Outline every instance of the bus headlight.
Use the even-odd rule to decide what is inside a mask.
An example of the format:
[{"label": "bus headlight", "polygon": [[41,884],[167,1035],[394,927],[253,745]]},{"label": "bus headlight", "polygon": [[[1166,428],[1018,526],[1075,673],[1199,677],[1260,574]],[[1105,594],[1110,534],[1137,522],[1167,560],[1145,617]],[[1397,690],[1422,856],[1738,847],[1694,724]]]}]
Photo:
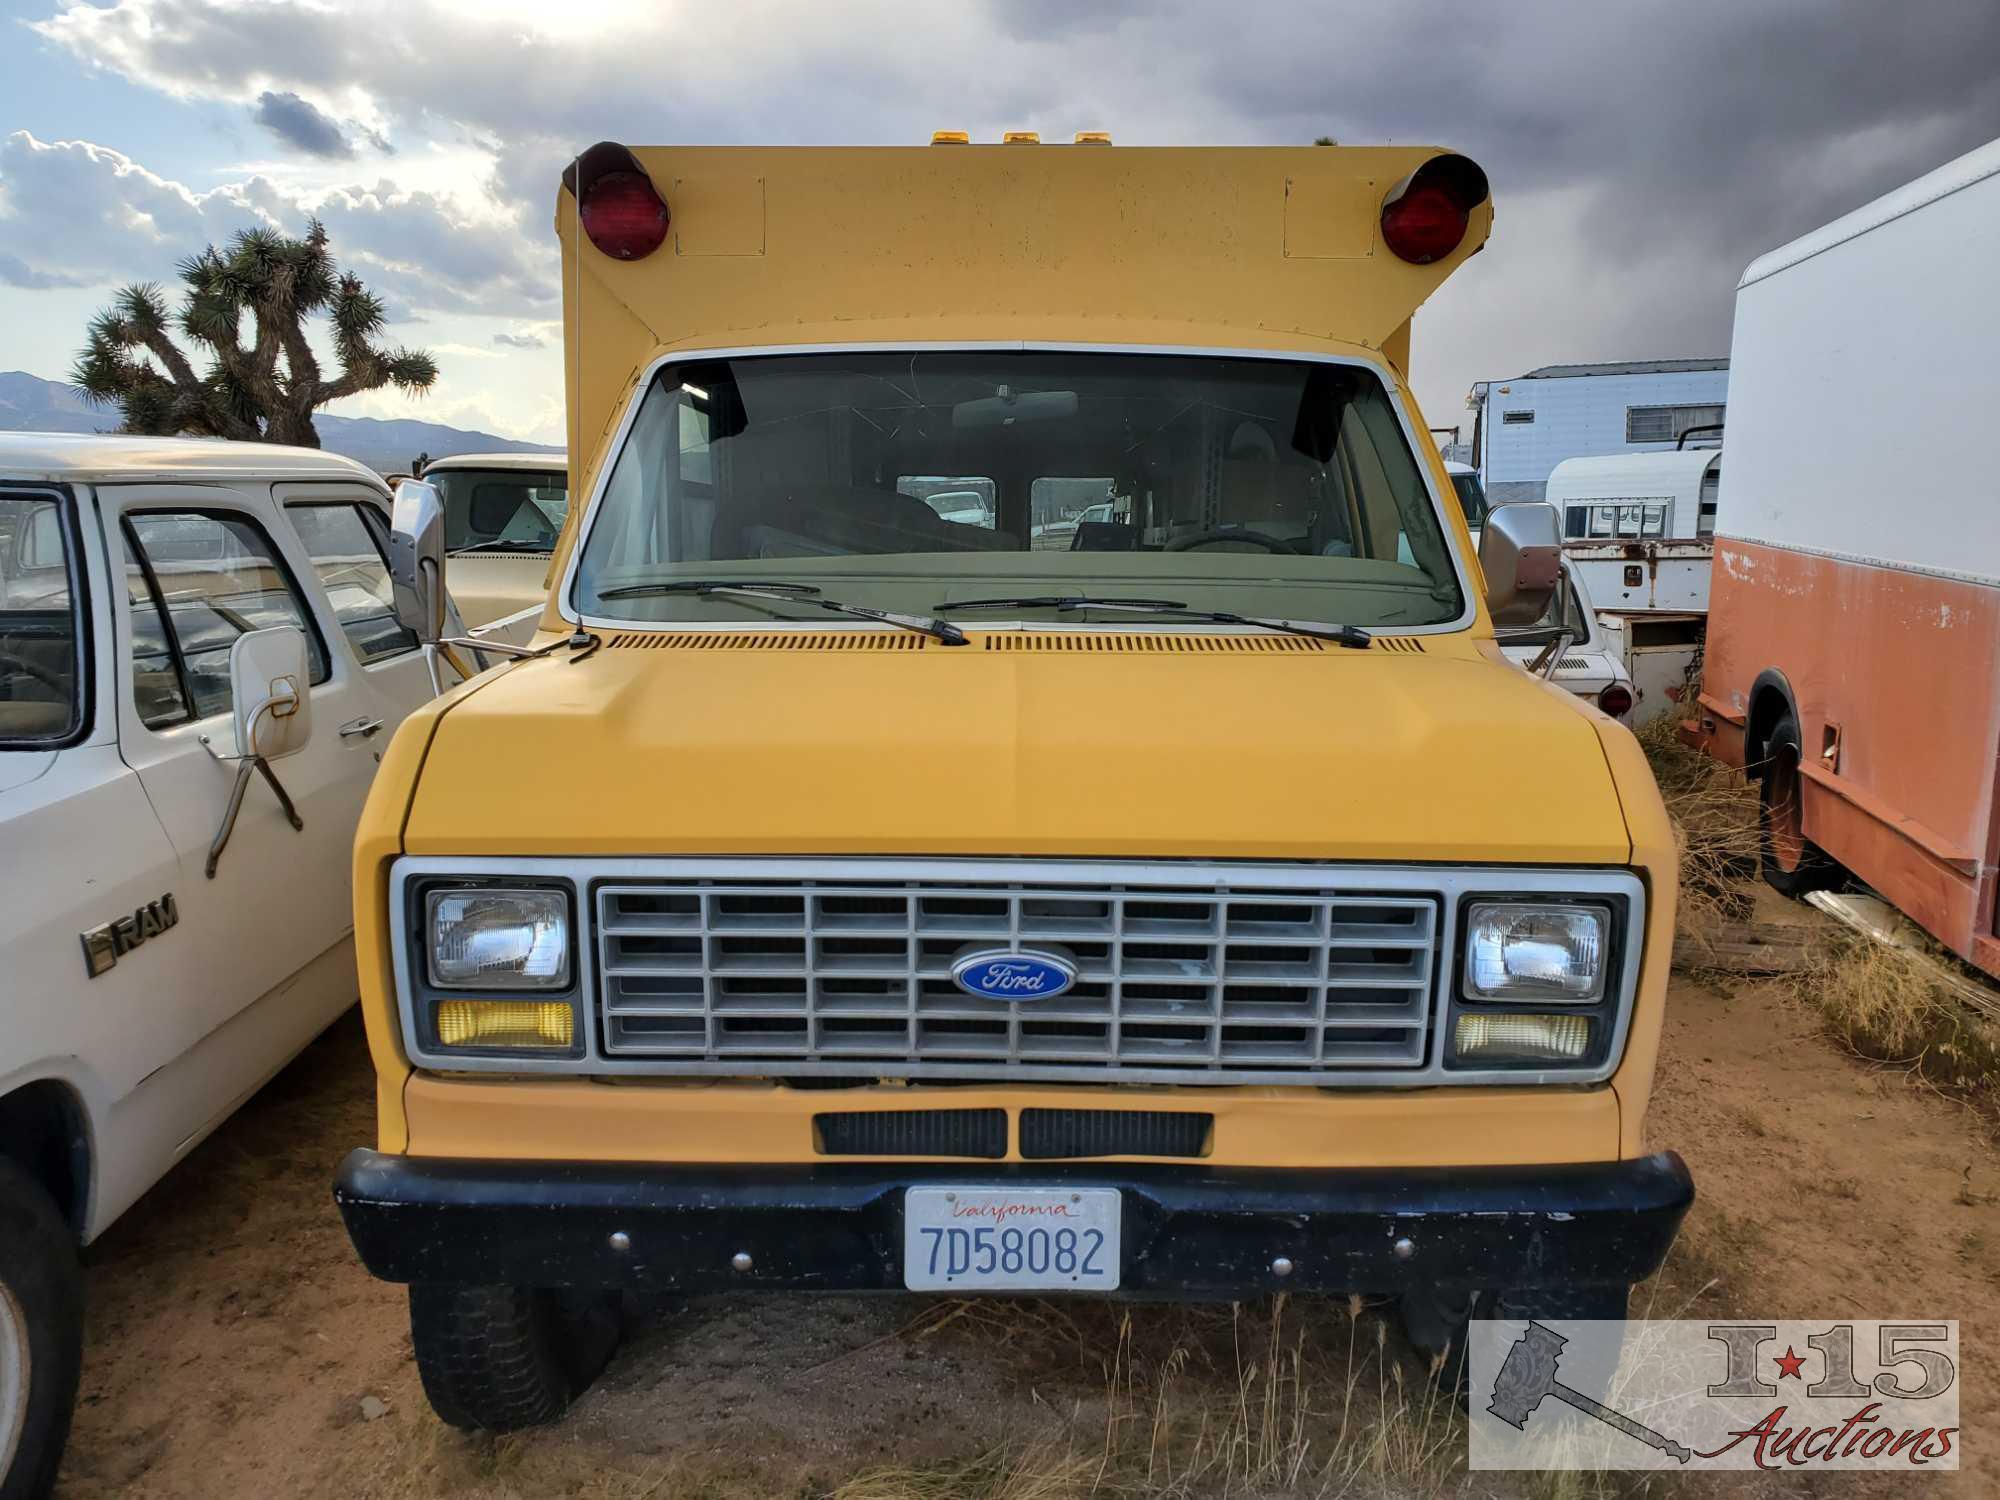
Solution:
[{"label": "bus headlight", "polygon": [[568,987],[570,976],[570,925],[567,893],[552,889],[481,888],[431,889],[425,901],[429,978],[439,988],[497,990],[558,990]]},{"label": "bus headlight", "polygon": [[1606,980],[1610,914],[1605,906],[1498,902],[1474,904],[1467,913],[1465,997],[1472,1000],[1575,1004],[1592,1004],[1603,995]]}]

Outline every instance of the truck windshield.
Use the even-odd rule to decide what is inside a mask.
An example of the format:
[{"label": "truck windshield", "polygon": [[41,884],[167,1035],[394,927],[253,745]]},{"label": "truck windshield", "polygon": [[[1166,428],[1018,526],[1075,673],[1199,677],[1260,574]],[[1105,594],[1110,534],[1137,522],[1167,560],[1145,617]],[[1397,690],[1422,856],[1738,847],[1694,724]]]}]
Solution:
[{"label": "truck windshield", "polygon": [[445,543],[448,553],[474,548],[485,550],[549,551],[553,548],[567,510],[567,474],[540,473],[508,469],[432,468],[423,477],[439,490],[446,517]]},{"label": "truck windshield", "polygon": [[79,623],[70,544],[59,499],[51,494],[0,491],[0,750],[52,744],[70,737],[79,728],[78,651]]},{"label": "truck windshield", "polygon": [[1389,394],[1367,366],[1222,356],[1026,351],[825,352],[693,362],[662,368],[647,389],[583,542],[572,601],[582,615],[604,619],[787,618],[784,608],[712,594],[620,592],[677,577],[779,579],[822,586],[842,599],[881,608],[950,614],[954,598],[1074,593],[1166,595],[1198,609],[1376,627],[1437,624],[1459,618],[1465,602],[1436,506]]}]

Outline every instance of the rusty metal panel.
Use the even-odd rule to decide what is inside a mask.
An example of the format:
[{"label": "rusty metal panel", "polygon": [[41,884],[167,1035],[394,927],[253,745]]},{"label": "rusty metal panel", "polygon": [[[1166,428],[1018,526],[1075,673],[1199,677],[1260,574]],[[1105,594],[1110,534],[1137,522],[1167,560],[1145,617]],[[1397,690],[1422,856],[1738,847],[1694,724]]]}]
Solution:
[{"label": "rusty metal panel", "polygon": [[1993,931],[1992,906],[1979,871],[1995,858],[1995,771],[2000,733],[2000,588],[1728,538],[1717,543],[1703,698],[1712,718],[1751,713],[1750,691],[1760,672],[1776,667],[1793,687],[1808,767],[1803,804],[1806,833],[1962,955],[1971,958],[1974,935]]}]

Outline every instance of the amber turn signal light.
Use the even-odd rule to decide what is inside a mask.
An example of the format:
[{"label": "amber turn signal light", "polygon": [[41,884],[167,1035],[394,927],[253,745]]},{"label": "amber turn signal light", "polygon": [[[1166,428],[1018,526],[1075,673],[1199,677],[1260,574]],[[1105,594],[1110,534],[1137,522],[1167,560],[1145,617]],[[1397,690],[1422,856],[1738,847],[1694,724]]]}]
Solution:
[{"label": "amber turn signal light", "polygon": [[532,1049],[569,1049],[574,1042],[575,1010],[569,1002],[547,1002],[480,1000],[447,1000],[437,1006],[435,1021],[439,1043],[446,1047]]}]

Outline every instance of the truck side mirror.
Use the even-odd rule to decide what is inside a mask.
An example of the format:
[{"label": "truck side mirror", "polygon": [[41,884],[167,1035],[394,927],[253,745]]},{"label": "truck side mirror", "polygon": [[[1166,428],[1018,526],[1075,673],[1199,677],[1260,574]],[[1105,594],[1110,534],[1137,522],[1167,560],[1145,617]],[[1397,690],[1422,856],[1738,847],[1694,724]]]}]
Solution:
[{"label": "truck side mirror", "polygon": [[235,777],[207,857],[204,874],[213,880],[235,825],[252,775],[259,773],[277,798],[293,830],[302,830],[304,822],[269,762],[302,750],[310,740],[311,673],[307,639],[301,628],[276,626],[243,633],[233,641],[228,659],[237,754],[223,757],[205,734],[199,737],[203,748],[220,762],[235,764]]},{"label": "truck side mirror", "polygon": [[309,660],[306,636],[294,626],[276,626],[243,633],[231,645],[229,665],[237,755],[275,761],[305,748],[311,733]]},{"label": "truck side mirror", "polygon": [[1492,506],[1485,515],[1479,543],[1479,558],[1485,581],[1487,607],[1494,625],[1530,625],[1545,613],[1560,579],[1561,539],[1556,508],[1543,502],[1510,502]]},{"label": "truck side mirror", "polygon": [[422,645],[433,646],[445,635],[447,598],[444,579],[444,510],[440,493],[433,485],[414,479],[401,482],[396,489],[392,516],[389,560],[394,609],[398,623],[415,633]]}]

